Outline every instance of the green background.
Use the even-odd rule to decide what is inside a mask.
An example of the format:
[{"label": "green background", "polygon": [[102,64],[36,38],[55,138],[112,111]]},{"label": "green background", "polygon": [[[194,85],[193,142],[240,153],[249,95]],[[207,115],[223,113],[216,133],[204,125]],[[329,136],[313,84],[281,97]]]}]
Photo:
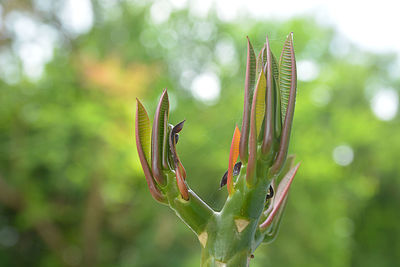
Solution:
[{"label": "green background", "polygon": [[[148,191],[136,151],[133,126],[136,97],[142,100],[152,119],[162,88],[168,88],[172,109],[170,117],[173,124],[186,119],[185,127],[180,136],[178,151],[188,174],[187,183],[214,209],[220,209],[226,196],[226,188],[218,190],[220,179],[227,168],[230,143],[235,125],[241,125],[247,35],[258,51],[268,34],[273,51],[278,57],[287,33],[293,32],[299,73],[304,62],[313,63],[315,75],[303,80],[299,76],[296,109],[290,149],[301,166],[292,186],[288,203],[278,238],[275,242],[258,248],[251,266],[398,266],[400,259],[400,211],[399,116],[387,121],[379,120],[370,108],[373,96],[383,88],[400,89],[400,76],[393,73],[396,55],[387,53],[375,54],[364,51],[341,37],[334,28],[321,25],[313,17],[299,17],[288,20],[259,20],[244,16],[232,22],[221,22],[213,11],[204,18],[195,16],[185,9],[172,12],[167,21],[157,24],[150,19],[151,4],[137,1],[117,1],[109,8],[93,0],[94,25],[87,33],[75,35],[64,30],[55,14],[58,1],[53,1],[54,8],[46,12],[37,10],[31,1],[3,2],[3,18],[15,11],[53,26],[63,36],[39,79],[33,80],[24,75],[19,64],[20,79],[14,83],[0,78],[0,266],[200,266],[200,245],[195,235],[166,207],[156,203]],[[194,97],[190,90],[190,81],[204,71],[214,73],[219,79],[221,91],[216,101],[208,103]],[[4,35],[0,40],[0,48],[16,58],[13,35]]]}]

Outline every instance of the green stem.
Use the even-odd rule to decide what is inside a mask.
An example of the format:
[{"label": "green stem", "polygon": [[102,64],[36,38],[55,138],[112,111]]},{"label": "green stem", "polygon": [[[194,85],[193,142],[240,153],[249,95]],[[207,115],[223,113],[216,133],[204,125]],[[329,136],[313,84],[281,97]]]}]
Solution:
[{"label": "green stem", "polygon": [[247,166],[243,166],[235,187],[235,192],[227,200],[223,208],[220,212],[215,212],[192,191],[189,188],[189,201],[184,200],[181,196],[178,189],[174,172],[167,173],[167,185],[162,189],[166,194],[167,199],[170,206],[176,213],[192,230],[197,235],[202,246],[202,250],[201,267],[245,267],[249,266],[251,255],[264,238],[264,234],[260,232],[258,228],[259,220],[263,211],[269,180],[265,177],[268,169],[261,166],[263,164],[257,164],[257,184],[252,188],[247,187],[245,175]]},{"label": "green stem", "polygon": [[[201,266],[242,267],[248,266],[251,255],[262,240],[262,237],[255,238],[257,233],[262,235],[258,230],[258,225],[260,217],[264,208],[265,198],[269,181],[264,177],[258,177],[258,182],[256,186],[249,188],[246,185],[246,180],[243,174],[238,179],[234,194],[228,198],[221,212],[217,212],[211,217],[205,230],[206,236],[206,242],[203,242],[202,261]],[[246,173],[246,167],[240,173]],[[263,171],[258,173],[267,173],[264,168]]]},{"label": "green stem", "polygon": [[236,255],[226,262],[222,262],[217,260],[213,255],[209,254],[209,251],[205,249],[202,249],[201,263],[200,267],[248,267],[251,258],[251,254],[250,254],[246,251],[239,252],[235,254]]},{"label": "green stem", "polygon": [[169,172],[167,175],[167,184],[166,188],[167,196],[170,208],[174,210],[178,217],[197,235],[201,234],[203,232],[214,213],[214,211],[199,197],[189,188],[189,200],[187,201],[183,199],[180,195],[175,178],[175,173]]}]

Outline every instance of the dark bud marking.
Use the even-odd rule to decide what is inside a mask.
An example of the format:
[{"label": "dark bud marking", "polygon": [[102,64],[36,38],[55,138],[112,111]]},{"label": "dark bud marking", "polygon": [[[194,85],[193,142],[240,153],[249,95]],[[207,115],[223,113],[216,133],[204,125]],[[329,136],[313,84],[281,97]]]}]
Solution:
[{"label": "dark bud marking", "polygon": [[220,188],[221,188],[227,184],[227,177],[228,171],[226,171],[223,176],[220,183]]},{"label": "dark bud marking", "polygon": [[181,194],[182,198],[186,200],[186,201],[189,200],[189,194],[188,189],[184,181],[186,177],[186,173],[184,168],[182,164],[176,151],[176,136],[182,129],[185,121],[182,121],[173,127],[170,133],[170,149],[174,165],[175,172],[178,188]]},{"label": "dark bud marking", "polygon": [[179,158],[176,152],[176,146],[178,139],[179,141],[179,136],[178,134],[183,128],[185,121],[186,120],[184,120],[173,127],[170,133],[170,149],[174,164],[176,167],[179,163]]},{"label": "dark bud marking", "polygon": [[239,175],[242,164],[243,163],[239,162],[235,164],[234,167],[233,172],[233,176],[235,176]]},{"label": "dark bud marking", "polygon": [[174,126],[172,131],[174,135],[175,134],[176,134],[180,132],[183,128],[185,121],[184,119],[183,121]]},{"label": "dark bud marking", "polygon": [[[233,171],[233,176],[235,176],[239,175],[242,164],[241,162],[237,162],[234,166]],[[227,184],[227,179],[228,171],[226,171],[223,176],[220,183],[220,188],[221,188]]]},{"label": "dark bud marking", "polygon": [[274,195],[274,191],[272,185],[270,185],[269,188],[268,192],[266,196],[266,200],[271,199]]}]

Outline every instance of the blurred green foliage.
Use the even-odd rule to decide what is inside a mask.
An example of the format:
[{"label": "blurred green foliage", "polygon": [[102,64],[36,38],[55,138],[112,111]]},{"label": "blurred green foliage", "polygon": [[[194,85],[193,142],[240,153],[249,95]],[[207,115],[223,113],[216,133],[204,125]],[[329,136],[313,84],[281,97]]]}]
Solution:
[{"label": "blurred green foliage", "polygon": [[[399,75],[390,75],[396,56],[388,54],[373,54],[362,51],[342,38],[332,28],[321,26],[312,18],[294,18],[288,21],[259,21],[246,17],[232,23],[221,22],[213,12],[205,18],[194,17],[185,9],[172,12],[168,21],[158,24],[150,20],[150,4],[122,0],[108,8],[93,0],[94,24],[90,32],[79,36],[65,35],[39,80],[33,81],[24,76],[16,83],[0,82],[0,266],[198,266],[200,261],[200,246],[195,236],[165,207],[158,205],[149,194],[134,145],[133,126],[135,97],[139,97],[153,117],[157,100],[164,87],[168,88],[172,104],[171,121],[187,120],[177,148],[188,173],[188,184],[214,208],[220,208],[227,191],[218,189],[220,179],[227,168],[230,141],[235,125],[240,125],[242,108],[247,34],[258,50],[268,33],[273,50],[277,54],[287,33],[293,31],[299,71],[298,93],[291,149],[302,163],[292,189],[280,232],[276,241],[257,250],[252,266],[397,266],[400,261],[400,188],[398,156],[400,150],[399,117],[383,122],[373,115],[370,105],[373,95],[383,88],[400,88]],[[206,103],[194,97],[190,89],[191,82],[199,73],[214,72],[219,79],[221,91],[215,103]],[[27,16],[39,17],[43,15],[32,7],[30,1],[15,1],[21,4],[3,12],[23,12]],[[0,44],[4,49],[13,45],[11,37]],[[45,20],[58,26],[57,19],[50,16]]]}]

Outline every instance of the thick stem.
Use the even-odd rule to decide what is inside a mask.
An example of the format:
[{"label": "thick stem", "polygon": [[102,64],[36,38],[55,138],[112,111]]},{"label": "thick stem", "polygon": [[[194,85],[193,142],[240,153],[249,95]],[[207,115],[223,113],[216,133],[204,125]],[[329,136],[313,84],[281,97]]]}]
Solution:
[{"label": "thick stem", "polygon": [[201,266],[222,266],[226,267],[230,266],[241,267],[247,267],[252,253],[260,243],[256,238],[256,234],[260,217],[264,208],[265,199],[267,192],[268,179],[259,177],[258,182],[255,187],[249,188],[246,185],[246,180],[243,174],[246,173],[246,165],[242,171],[242,177],[239,176],[234,194],[228,198],[221,212],[216,212],[209,222],[205,230],[205,239],[201,240],[203,248]]},{"label": "thick stem", "polygon": [[248,253],[248,251],[244,251],[236,253],[236,255],[226,262],[222,262],[217,260],[214,256],[210,254],[208,250],[204,249],[202,251],[201,259],[201,263],[200,267],[248,267],[250,262],[251,257],[251,253]]},{"label": "thick stem", "polygon": [[189,200],[184,200],[179,192],[175,178],[175,173],[171,171],[166,175],[167,179],[167,185],[162,189],[166,194],[167,199],[170,206],[176,213],[191,229],[198,237],[202,247],[201,267],[249,267],[251,256],[263,239],[264,234],[259,231],[258,227],[260,218],[264,208],[269,181],[266,176],[268,169],[257,163],[256,173],[258,183],[253,187],[247,187],[246,180],[246,171],[247,165],[244,165],[235,185],[235,190],[231,197],[229,196],[223,208],[220,212],[215,212],[192,191],[188,188],[189,196]]}]

